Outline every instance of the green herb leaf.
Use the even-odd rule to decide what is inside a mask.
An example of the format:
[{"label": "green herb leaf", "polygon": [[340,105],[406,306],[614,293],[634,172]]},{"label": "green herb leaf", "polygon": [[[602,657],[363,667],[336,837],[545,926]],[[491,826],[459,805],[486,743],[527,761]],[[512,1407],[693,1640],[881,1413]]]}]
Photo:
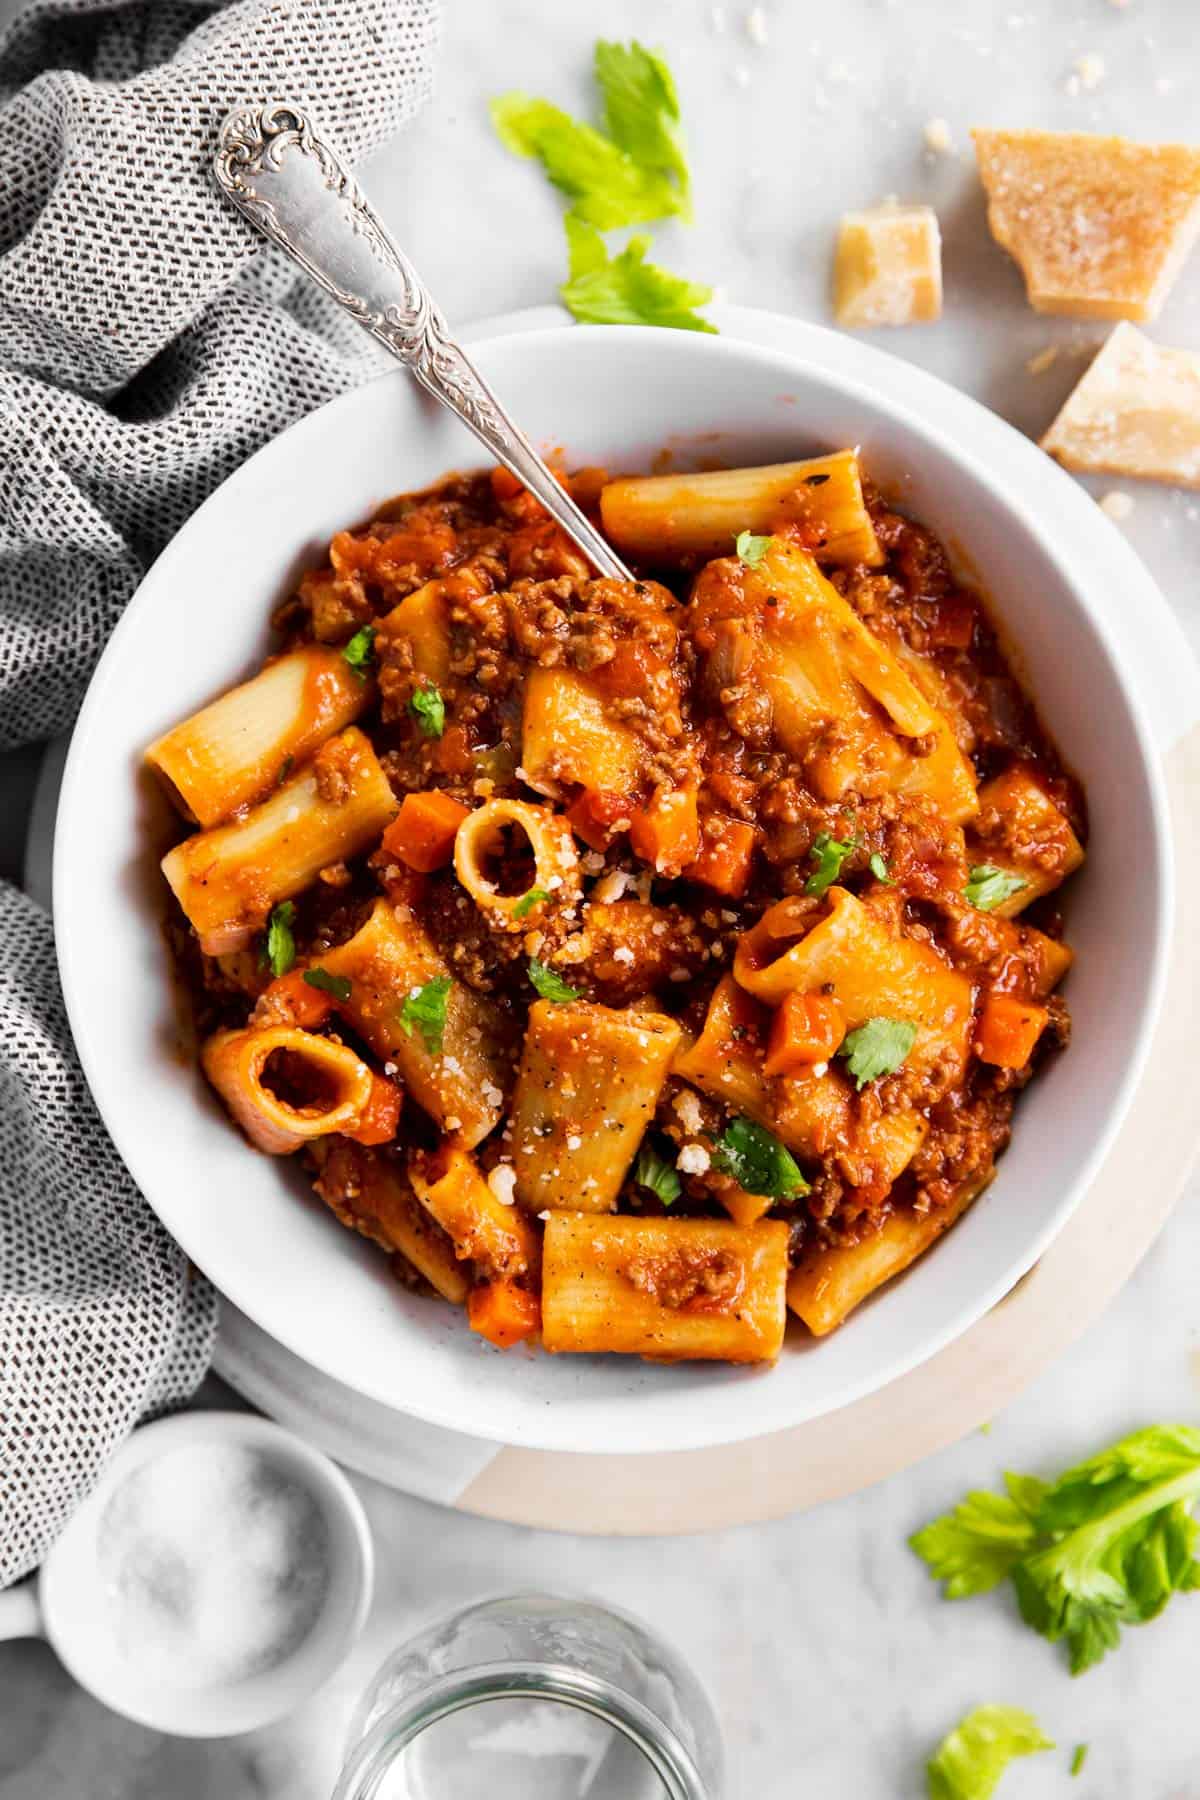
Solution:
[{"label": "green herb leaf", "polygon": [[292,929],[296,911],[294,902],[284,901],[275,906],[269,915],[266,942],[266,960],[274,977],[279,978],[291,970],[296,958],[295,943]]},{"label": "green herb leaf", "polygon": [[409,711],[417,723],[422,734],[428,738],[439,738],[443,735],[445,724],[445,703],[440,691],[435,685],[425,685],[415,691],[409,701]]},{"label": "green herb leaf", "polygon": [[306,984],[313,988],[326,993],[343,1003],[350,999],[352,988],[350,980],[346,977],[331,973],[320,967],[314,967],[304,971],[303,978]]},{"label": "green herb leaf", "polygon": [[512,918],[521,919],[527,916],[534,906],[549,899],[550,895],[548,891],[534,886],[526,892],[512,909]]},{"label": "green herb leaf", "polygon": [[568,214],[566,221],[570,267],[568,280],[559,290],[561,299],[576,318],[585,323],[646,325],[711,332],[717,329],[694,310],[712,300],[712,288],[674,275],[645,259],[651,240],[645,236],[633,236],[618,255],[611,257],[596,231],[587,223]]},{"label": "green herb leaf", "polygon": [[663,169],[643,165],[612,139],[545,100],[511,91],[490,102],[491,120],[504,145],[519,156],[538,159],[549,180],[573,202],[573,212],[582,220],[604,232],[673,215],[689,215],[690,205],[687,194]]},{"label": "green herb leaf", "polygon": [[848,1033],[837,1053],[846,1059],[848,1069],[860,1091],[871,1081],[893,1072],[902,1065],[911,1050],[917,1034],[917,1026],[910,1021],[880,1017],[870,1019],[862,1026]]},{"label": "green herb leaf", "polygon": [[634,1179],[636,1183],[654,1193],[664,1206],[669,1207],[678,1197],[682,1190],[682,1184],[675,1167],[665,1159],[650,1145],[644,1143],[639,1151],[634,1170]]},{"label": "green herb leaf", "polygon": [[[938,1579],[946,1579],[948,1598],[984,1590],[997,1566],[1011,1555],[1009,1571],[1024,1621],[1052,1642],[1066,1642],[1072,1674],[1091,1667],[1120,1642],[1120,1626],[1149,1621],[1164,1609],[1172,1594],[1200,1590],[1200,1564],[1194,1555],[1200,1528],[1189,1510],[1200,1496],[1200,1431],[1184,1425],[1149,1426],[1074,1468],[1049,1487],[1028,1477],[1007,1476],[1008,1496],[1033,1535],[1023,1543],[1026,1526],[1014,1521],[999,1497],[972,1495],[966,1504],[978,1516],[980,1501],[990,1501],[999,1523],[990,1543],[974,1522],[963,1523],[964,1508],[919,1532],[912,1544]],[[1010,1529],[1004,1550],[1004,1520]]]},{"label": "green herb leaf", "polygon": [[1011,1574],[1017,1563],[1037,1546],[1038,1534],[1034,1520],[1041,1493],[1034,1500],[1031,1509],[1029,1492],[1011,1489],[1006,1496],[984,1491],[971,1491],[952,1513],[931,1523],[909,1539],[910,1546],[927,1565],[934,1578],[945,1583],[945,1596],[953,1600],[992,1590]]},{"label": "green herb leaf", "polygon": [[810,855],[816,867],[805,883],[805,893],[820,898],[839,877],[844,862],[859,845],[858,837],[843,841],[835,840],[830,833],[823,831],[816,838],[810,848]]},{"label": "green herb leaf", "polygon": [[781,1198],[805,1195],[809,1190],[809,1185],[787,1148],[770,1133],[749,1118],[739,1116],[729,1124],[716,1144],[714,1161],[717,1168],[734,1179],[748,1193]]},{"label": "green herb leaf", "polygon": [[770,545],[771,539],[769,535],[755,535],[748,530],[744,530],[736,536],[735,545],[737,557],[748,567],[755,568],[760,564]]},{"label": "green herb leaf", "polygon": [[869,867],[872,873],[879,882],[888,885],[894,885],[889,873],[887,863],[880,853],[873,853],[869,859]]},{"label": "green herb leaf", "polygon": [[579,992],[568,984],[553,968],[536,958],[531,958],[528,968],[529,979],[540,997],[554,1003],[565,1003],[580,998]]},{"label": "green herb leaf", "polygon": [[364,679],[373,663],[374,659],[373,647],[376,634],[375,628],[371,626],[364,626],[357,631],[342,648],[342,655],[355,673]]},{"label": "green herb leaf", "polygon": [[448,996],[452,986],[452,977],[446,975],[434,978],[405,997],[400,1012],[400,1024],[406,1035],[411,1036],[418,1030],[427,1051],[432,1055],[441,1055],[443,1046]]},{"label": "green herb leaf", "polygon": [[604,103],[604,125],[608,136],[642,168],[674,180],[679,188],[676,210],[684,219],[690,218],[690,182],[678,97],[672,76],[663,58],[633,40],[627,45],[599,40],[594,49],[594,72]]},{"label": "green herb leaf", "polygon": [[964,896],[969,903],[978,910],[991,911],[1029,884],[1024,878],[990,864],[984,863],[970,868],[968,881],[964,889]]},{"label": "green herb leaf", "polygon": [[989,1800],[1012,1759],[1055,1748],[1029,1713],[1011,1706],[987,1705],[974,1709],[945,1737],[927,1766],[928,1800]]},{"label": "green herb leaf", "polygon": [[1076,1777],[1082,1773],[1087,1759],[1089,1747],[1087,1743],[1079,1743],[1075,1748],[1072,1757],[1069,1771],[1072,1777]]}]

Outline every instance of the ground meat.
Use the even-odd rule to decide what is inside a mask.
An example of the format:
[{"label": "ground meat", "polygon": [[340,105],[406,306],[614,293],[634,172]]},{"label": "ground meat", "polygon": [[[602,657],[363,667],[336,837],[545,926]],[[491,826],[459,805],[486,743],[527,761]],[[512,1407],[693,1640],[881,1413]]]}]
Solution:
[{"label": "ground meat", "polygon": [[626,1267],[625,1274],[631,1285],[669,1309],[699,1312],[729,1312],[734,1310],[744,1290],[745,1273],[741,1260],[727,1252],[719,1251],[694,1253],[681,1251],[670,1256],[649,1256],[633,1259]]}]

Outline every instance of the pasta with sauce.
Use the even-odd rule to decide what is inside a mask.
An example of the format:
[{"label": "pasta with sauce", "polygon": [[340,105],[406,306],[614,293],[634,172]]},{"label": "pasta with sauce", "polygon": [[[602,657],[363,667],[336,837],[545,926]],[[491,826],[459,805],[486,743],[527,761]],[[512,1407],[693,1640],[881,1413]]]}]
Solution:
[{"label": "pasta with sauce", "polygon": [[505,472],[454,477],[393,502],[365,527],[340,533],[276,614],[281,648],[259,674],[163,735],[146,753],[189,831],[165,856],[174,943],[197,1011],[204,1069],[236,1123],[262,1152],[299,1158],[335,1217],[384,1250],[408,1286],[465,1308],[472,1328],[501,1348],[539,1337],[547,1350],[763,1362],[779,1355],[787,1322],[822,1337],[950,1229],[995,1172],[1020,1089],[1069,1037],[1057,889],[1084,859],[1084,802],[1006,666],[984,613],[929,532],[887,507],[851,453],[693,477],[620,478],[584,469],[568,485],[639,571],[631,584],[595,577],[543,509]]}]

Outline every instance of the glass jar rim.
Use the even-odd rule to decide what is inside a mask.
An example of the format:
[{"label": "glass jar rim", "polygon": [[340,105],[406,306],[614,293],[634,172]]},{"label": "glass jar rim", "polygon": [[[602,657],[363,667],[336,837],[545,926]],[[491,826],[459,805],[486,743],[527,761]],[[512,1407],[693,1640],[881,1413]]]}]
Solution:
[{"label": "glass jar rim", "polygon": [[564,1664],[507,1661],[487,1663],[449,1672],[428,1682],[386,1712],[372,1726],[342,1770],[331,1800],[374,1800],[380,1778],[423,1732],[460,1711],[512,1698],[551,1701],[589,1713],[625,1736],[640,1752],[663,1785],[663,1800],[720,1800],[707,1789],[691,1755],[673,1730],[644,1704],[613,1683]]}]

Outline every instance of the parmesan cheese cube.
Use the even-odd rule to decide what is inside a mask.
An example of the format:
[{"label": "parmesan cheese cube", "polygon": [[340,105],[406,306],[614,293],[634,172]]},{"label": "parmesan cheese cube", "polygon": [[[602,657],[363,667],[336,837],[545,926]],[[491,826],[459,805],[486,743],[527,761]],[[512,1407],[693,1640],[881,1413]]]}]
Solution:
[{"label": "parmesan cheese cube", "polygon": [[1014,257],[1025,278],[1029,303],[1037,311],[1079,318],[1148,320],[1156,315],[1200,229],[1200,149],[1179,145],[1145,145],[1118,137],[1033,130],[974,130],[972,135],[988,204],[988,221],[994,239]]},{"label": "parmesan cheese cube", "polygon": [[1130,324],[1118,324],[1042,439],[1041,446],[1071,470],[1153,480],[1200,489],[1200,352],[1161,348]]},{"label": "parmesan cheese cube", "polygon": [[937,320],[941,311],[942,288],[940,231],[935,213],[928,206],[903,206],[893,202],[869,210],[842,215],[834,266],[834,306],[837,323],[847,329]]}]

